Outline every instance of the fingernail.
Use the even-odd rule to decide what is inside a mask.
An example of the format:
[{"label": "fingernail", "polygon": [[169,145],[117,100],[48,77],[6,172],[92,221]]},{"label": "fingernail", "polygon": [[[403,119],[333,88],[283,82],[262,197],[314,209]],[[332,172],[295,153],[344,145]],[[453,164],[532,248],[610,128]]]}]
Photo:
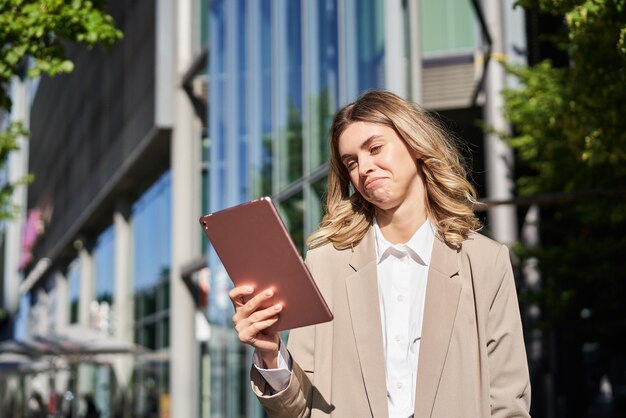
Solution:
[{"label": "fingernail", "polygon": [[273,295],[273,291],[270,289],[269,289],[265,291],[265,295],[267,296],[271,296]]},{"label": "fingernail", "polygon": [[282,310],[282,305],[278,304],[277,304],[274,306],[274,310],[277,311],[277,312]]},{"label": "fingernail", "polygon": [[248,294],[253,292],[253,288],[251,286],[247,286],[245,289],[245,292],[248,293]]}]

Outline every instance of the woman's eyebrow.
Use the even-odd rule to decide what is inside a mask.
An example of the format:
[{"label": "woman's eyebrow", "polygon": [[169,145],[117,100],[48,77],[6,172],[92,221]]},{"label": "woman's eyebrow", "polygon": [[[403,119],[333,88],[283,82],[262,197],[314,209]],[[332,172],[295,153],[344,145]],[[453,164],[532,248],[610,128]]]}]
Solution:
[{"label": "woman's eyebrow", "polygon": [[[369,147],[373,141],[383,136],[381,135],[374,134],[368,138],[361,144],[359,148],[361,149],[365,149]],[[344,161],[352,156],[353,155],[345,153],[340,157],[341,161]]]}]

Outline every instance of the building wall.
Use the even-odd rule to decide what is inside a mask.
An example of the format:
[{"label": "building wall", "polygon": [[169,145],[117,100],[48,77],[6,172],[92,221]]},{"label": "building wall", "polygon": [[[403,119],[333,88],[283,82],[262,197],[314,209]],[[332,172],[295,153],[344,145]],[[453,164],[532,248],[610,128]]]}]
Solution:
[{"label": "building wall", "polygon": [[[72,408],[75,414],[83,409],[82,394],[93,394],[103,416],[147,417],[167,413],[170,397],[170,312],[185,304],[181,300],[170,310],[170,280],[180,283],[180,275],[170,276],[172,266],[172,176],[181,177],[170,168],[172,136],[179,124],[172,116],[174,91],[182,91],[176,69],[175,40],[182,35],[174,32],[177,8],[169,2],[130,2],[109,1],[109,11],[124,34],[124,39],[108,50],[67,46],[68,55],[76,65],[72,74],[41,80],[32,107],[30,169],[37,178],[28,191],[28,209],[41,208],[44,228],[33,250],[33,259],[24,273],[29,279],[22,285],[24,307],[18,312],[24,326],[20,338],[49,338],[80,326],[97,330],[107,338],[128,344],[138,344],[147,351],[141,357],[115,356],[97,360],[88,356],[77,362],[69,358],[58,374],[38,373],[20,381],[23,399],[36,387],[44,391],[45,398],[58,396],[58,408]],[[178,140],[200,150],[200,132],[192,112]],[[189,192],[200,196],[199,180],[201,169],[199,160],[187,163],[188,181],[180,187],[194,190]],[[199,231],[191,238],[179,232],[176,237],[199,246]],[[197,32],[197,24],[179,27],[183,35]],[[185,217],[187,223],[196,226],[200,211],[191,210],[195,215]],[[74,401],[63,400],[66,390],[74,396]],[[185,320],[193,332],[193,322]],[[194,345],[193,338],[183,344]]]},{"label": "building wall", "polygon": [[[78,233],[96,234],[108,223],[114,208],[114,199],[121,195],[133,199],[168,167],[166,137],[155,124],[155,2],[113,2],[111,13],[124,33],[124,39],[108,51],[98,48],[91,50],[68,45],[67,52],[76,64],[73,74],[41,80],[32,108],[29,169],[35,174],[35,180],[29,187],[28,208],[42,207],[47,214],[45,234],[38,241],[35,251],[35,257],[68,258],[72,250],[72,243]],[[149,161],[131,161],[139,151],[145,158],[149,148]]]}]

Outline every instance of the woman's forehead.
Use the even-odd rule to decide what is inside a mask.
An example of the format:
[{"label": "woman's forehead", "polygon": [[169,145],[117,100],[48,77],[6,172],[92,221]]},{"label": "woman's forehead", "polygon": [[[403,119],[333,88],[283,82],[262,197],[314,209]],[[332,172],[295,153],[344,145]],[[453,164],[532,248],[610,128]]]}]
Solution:
[{"label": "woman's forehead", "polygon": [[340,153],[349,149],[357,149],[361,147],[369,141],[376,138],[388,139],[392,139],[396,138],[400,139],[394,129],[382,124],[369,122],[357,121],[349,124],[339,136],[337,146]]}]

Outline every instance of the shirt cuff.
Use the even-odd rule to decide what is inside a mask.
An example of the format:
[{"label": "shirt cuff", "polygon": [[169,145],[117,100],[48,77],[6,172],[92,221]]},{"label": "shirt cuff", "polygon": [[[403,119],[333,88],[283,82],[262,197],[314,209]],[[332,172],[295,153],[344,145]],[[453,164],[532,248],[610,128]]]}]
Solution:
[{"label": "shirt cuff", "polygon": [[269,385],[275,393],[279,392],[287,388],[291,377],[292,367],[291,357],[284,344],[280,340],[280,346],[278,356],[278,367],[275,369],[269,369],[263,368],[263,363],[260,355],[257,350],[255,350],[252,357],[254,366]]}]

